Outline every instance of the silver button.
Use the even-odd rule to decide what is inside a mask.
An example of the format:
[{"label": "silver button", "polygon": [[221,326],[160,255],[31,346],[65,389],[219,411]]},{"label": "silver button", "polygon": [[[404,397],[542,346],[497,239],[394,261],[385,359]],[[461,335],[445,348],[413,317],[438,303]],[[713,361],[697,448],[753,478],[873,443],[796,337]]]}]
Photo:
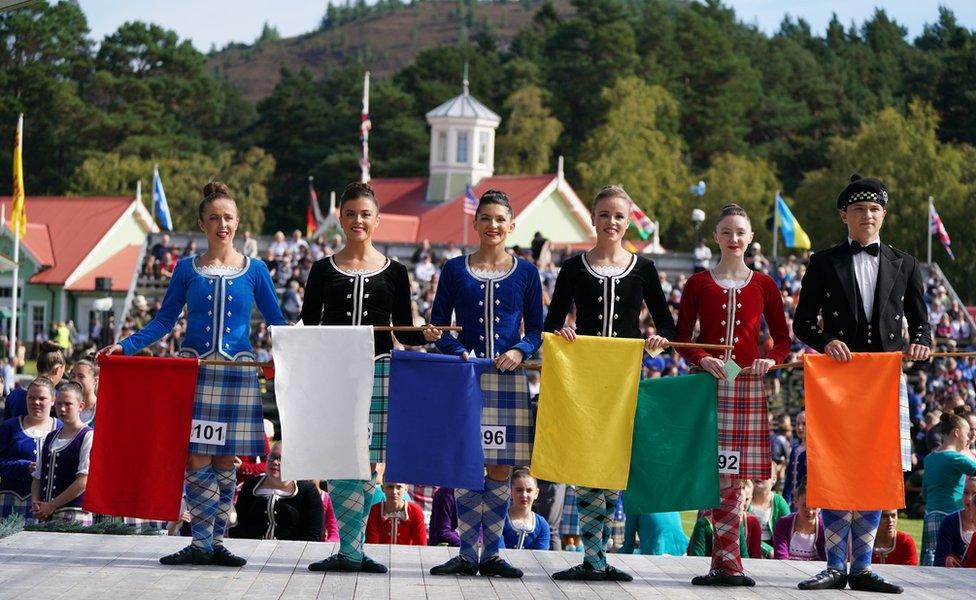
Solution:
[{"label": "silver button", "polygon": [[483,306],[484,304],[484,302],[483,301],[479,301],[479,306]]},{"label": "silver button", "polygon": [[604,318],[602,314],[600,315],[598,315],[598,319],[602,320]]},{"label": "silver button", "polygon": [[368,311],[363,311],[363,316],[367,316],[368,315]]},{"label": "silver button", "polygon": [[500,300],[497,300],[496,298],[495,303],[497,305],[501,304],[500,303]]},{"label": "silver button", "polygon": [[619,318],[619,315],[618,314],[614,314],[614,318],[615,320]]},{"label": "silver button", "polygon": [[496,323],[500,322],[500,318],[499,317],[495,317],[495,321]]},{"label": "silver button", "polygon": [[365,295],[364,293],[364,298],[369,298],[369,294],[367,292]]},{"label": "silver button", "polygon": [[602,332],[598,332],[597,335],[598,336],[602,336]]},{"label": "silver button", "polygon": [[228,286],[232,286],[233,285],[233,281],[231,280],[232,281],[228,281]]},{"label": "silver button", "polygon": [[618,296],[616,296],[615,299],[616,301],[620,301],[620,297]]},{"label": "silver button", "polygon": [[485,285],[483,284],[481,284],[480,287],[480,289],[485,289]]},{"label": "silver button", "polygon": [[346,315],[349,316],[353,315],[352,314],[351,312],[347,311]]},{"label": "silver button", "polygon": [[617,336],[617,332],[615,331],[613,331],[612,334],[612,336],[615,336],[613,337]]},{"label": "silver button", "polygon": [[212,316],[213,315],[213,311],[211,310],[209,311],[208,312],[208,316]]},{"label": "silver button", "polygon": [[210,345],[210,342],[206,342],[205,345],[206,347],[210,347],[211,343]]},{"label": "silver button", "polygon": [[838,317],[839,315],[837,311],[833,311],[833,313],[832,313],[834,317]]},{"label": "silver button", "polygon": [[351,298],[351,294],[347,294],[347,299]]},{"label": "silver button", "polygon": [[830,294],[828,291],[825,295],[828,299],[830,298]]},{"label": "silver button", "polygon": [[213,283],[215,282],[211,279],[207,282],[211,285],[215,284]]},{"label": "silver button", "polygon": [[354,282],[354,278],[349,278],[349,282]]},{"label": "silver button", "polygon": [[365,278],[364,280],[367,284],[370,280],[369,278]]},{"label": "silver button", "polygon": [[722,307],[723,309],[727,309],[727,304],[723,304]]},{"label": "silver button", "polygon": [[602,302],[604,297],[600,296],[598,297],[598,301]]},{"label": "silver button", "polygon": [[208,300],[212,300],[212,295],[209,295],[207,296]]},{"label": "silver button", "polygon": [[736,320],[736,325],[740,325],[741,323],[741,321],[740,320]]},{"label": "silver button", "polygon": [[228,317],[232,316],[232,315],[231,311],[227,311],[227,315]]},{"label": "silver button", "polygon": [[844,334],[843,330],[841,330],[837,333],[839,333],[839,335],[844,335]]},{"label": "silver button", "polygon": [[889,339],[894,339],[894,334],[890,334],[889,337]]},{"label": "silver button", "polygon": [[208,325],[206,328],[206,331],[210,331],[211,329],[210,325],[209,327]]},{"label": "silver button", "polygon": [[228,298],[229,301],[232,301],[233,300],[233,296],[229,295]]},{"label": "silver button", "polygon": [[231,330],[228,326],[226,329],[225,327],[225,332],[228,333],[230,333]]},{"label": "silver button", "polygon": [[484,336],[479,336],[479,340],[483,340],[482,341],[484,340]]},{"label": "silver button", "polygon": [[720,337],[720,342],[723,343],[725,342],[725,338],[723,336],[721,339]]},{"label": "silver button", "polygon": [[495,333],[497,334],[494,334],[494,338],[497,339],[499,338],[499,334]]},{"label": "silver button", "polygon": [[480,317],[479,317],[478,321],[480,322],[478,323],[483,323],[484,321],[484,319]]},{"label": "silver button", "polygon": [[722,326],[725,326],[726,325],[726,321],[724,320],[722,320],[721,323]]}]

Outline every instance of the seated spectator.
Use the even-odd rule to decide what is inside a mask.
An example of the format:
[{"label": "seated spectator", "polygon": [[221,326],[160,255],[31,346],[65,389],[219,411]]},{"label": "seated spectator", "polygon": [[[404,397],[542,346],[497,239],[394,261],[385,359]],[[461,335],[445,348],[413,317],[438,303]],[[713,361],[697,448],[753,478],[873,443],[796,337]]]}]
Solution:
[{"label": "seated spectator", "polygon": [[165,253],[170,252],[172,248],[171,240],[169,234],[163,234],[158,242],[152,246],[150,253],[152,257],[157,261],[161,261]]},{"label": "seated spectator", "polygon": [[184,258],[192,256],[196,256],[199,252],[197,247],[196,240],[190,239],[185,247],[182,252],[180,258]]},{"label": "seated spectator", "polygon": [[176,256],[171,252],[166,252],[158,263],[159,276],[166,278],[171,278],[178,262]]},{"label": "seated spectator", "polygon": [[273,256],[279,258],[283,256],[290,246],[285,239],[284,233],[278,230],[274,235],[274,240],[269,247],[269,252],[273,254]]},{"label": "seated spectator", "polygon": [[772,491],[776,481],[776,471],[773,469],[773,478],[766,480],[753,480],[754,487],[751,504],[747,510],[758,518],[762,529],[762,549],[764,558],[771,558],[773,554],[773,530],[776,523],[790,513],[789,506],[780,494]]},{"label": "seated spectator", "polygon": [[959,567],[964,564],[972,566],[963,562],[964,557],[973,556],[972,543],[973,535],[976,530],[976,477],[967,477],[963,497],[964,508],[945,517],[940,526],[936,546],[934,562],[934,566]]},{"label": "seated spectator", "polygon": [[429,545],[436,546],[440,545],[456,547],[460,545],[459,535],[457,531],[458,525],[454,488],[439,487],[433,496],[430,523]]},{"label": "seated spectator", "polygon": [[281,306],[285,318],[290,322],[297,322],[300,318],[302,303],[302,297],[300,289],[300,284],[296,279],[289,282],[288,287],[284,293]]},{"label": "seated spectator", "polygon": [[386,482],[382,487],[386,497],[385,501],[375,505],[370,509],[366,529],[366,543],[413,545],[427,545],[427,534],[423,511],[416,503],[405,501],[406,484]]},{"label": "seated spectator", "polygon": [[805,431],[805,411],[801,411],[796,418],[795,438],[786,467],[783,490],[783,497],[794,511],[796,508],[794,500],[797,489],[805,483],[806,466],[805,461],[806,446]]},{"label": "seated spectator", "polygon": [[952,412],[943,412],[940,418],[940,431],[944,442],[924,459],[923,484],[926,506],[923,531],[921,564],[926,567],[934,564],[936,543],[941,522],[946,516],[963,508],[963,495],[966,477],[976,475],[976,461],[961,453],[969,445],[970,427],[968,421]]},{"label": "seated spectator", "polygon": [[680,513],[675,512],[658,513],[626,514],[624,541],[618,552],[626,554],[661,555],[668,555],[677,556],[684,555],[687,549],[689,540],[684,533],[681,523]]},{"label": "seated spectator", "polygon": [[425,253],[420,256],[420,261],[414,266],[414,275],[417,281],[423,284],[429,284],[437,271],[437,267],[432,262],[431,256],[429,253]]},{"label": "seated spectator", "polygon": [[281,463],[282,443],[278,442],[272,446],[267,458],[265,474],[248,480],[244,483],[235,505],[237,524],[229,530],[232,537],[254,539],[309,541],[320,541],[323,535],[324,505],[318,487],[310,481],[286,481],[281,479]]},{"label": "seated spectator", "polygon": [[47,435],[42,446],[41,455],[35,464],[31,486],[32,516],[39,521],[53,520],[91,525],[93,521],[92,514],[83,510],[83,496],[87,483],[90,453],[94,431],[82,422],[80,416],[83,404],[83,391],[76,382],[64,382],[58,388],[55,403],[56,410],[62,426]]},{"label": "seated spectator", "polygon": [[[67,362],[62,348],[56,344],[49,342],[43,342],[36,362],[38,376],[49,379],[55,389],[64,376]],[[4,421],[13,417],[24,416],[28,414],[27,397],[27,391],[23,388],[16,388],[6,398],[4,408]]]},{"label": "seated spectator", "polygon": [[55,394],[54,385],[49,378],[37,377],[27,388],[27,414],[4,421],[0,428],[0,519],[5,518],[12,514],[18,514],[25,518],[30,518],[32,472],[38,459],[38,448],[46,436],[60,426],[59,422],[50,416]]},{"label": "seated spectator", "polygon": [[908,533],[897,530],[898,510],[884,510],[882,514],[874,545],[872,564],[892,564],[916,566],[919,562],[917,548],[914,540]]},{"label": "seated spectator", "polygon": [[322,490],[318,483],[313,482],[318,490],[322,500],[323,510],[323,529],[321,541],[326,542],[339,542],[339,535],[338,524],[330,495],[326,491]]},{"label": "seated spectator", "polygon": [[[746,510],[751,503],[752,489],[753,485],[751,480],[739,480],[744,490],[740,524],[740,553],[743,558],[763,558],[761,543],[762,532],[758,518]],[[688,551],[688,556],[711,556],[714,525],[711,511],[705,511],[696,522],[689,542]]]},{"label": "seated spectator", "polygon": [[539,496],[539,489],[537,480],[527,470],[519,469],[514,472],[511,478],[511,502],[505,522],[500,547],[514,549],[548,550],[550,545],[550,529],[547,521],[532,510],[533,504]]},{"label": "seated spectator", "polygon": [[81,414],[81,418],[84,423],[90,427],[94,427],[95,423],[95,416],[97,405],[97,389],[99,377],[99,367],[90,360],[84,359],[78,361],[72,366],[70,374],[70,380],[80,385],[83,391],[83,408]]},{"label": "seated spectator", "polygon": [[797,491],[795,498],[798,510],[777,520],[774,529],[773,545],[774,549],[773,558],[783,560],[826,561],[824,526],[819,509],[808,507],[806,501],[806,491],[805,486],[801,486]]}]

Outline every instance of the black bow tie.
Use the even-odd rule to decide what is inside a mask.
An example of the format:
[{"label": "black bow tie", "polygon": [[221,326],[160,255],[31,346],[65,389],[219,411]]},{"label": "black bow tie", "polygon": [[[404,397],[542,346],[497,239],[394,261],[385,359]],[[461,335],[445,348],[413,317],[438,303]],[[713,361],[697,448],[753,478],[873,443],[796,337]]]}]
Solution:
[{"label": "black bow tie", "polygon": [[876,242],[863,247],[857,240],[851,242],[850,246],[852,255],[856,255],[862,251],[863,251],[875,257],[879,256],[880,250],[880,244]]}]

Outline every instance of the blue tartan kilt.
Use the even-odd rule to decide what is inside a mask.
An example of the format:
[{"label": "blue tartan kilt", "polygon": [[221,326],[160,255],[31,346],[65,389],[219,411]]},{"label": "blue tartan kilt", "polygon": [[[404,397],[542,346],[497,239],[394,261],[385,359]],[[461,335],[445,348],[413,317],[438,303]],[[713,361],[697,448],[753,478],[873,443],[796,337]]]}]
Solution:
[{"label": "blue tartan kilt", "polygon": [[575,487],[570,485],[566,485],[565,496],[559,530],[560,536],[580,536],[580,528],[579,515],[576,497]]},{"label": "blue tartan kilt", "polygon": [[910,430],[911,426],[907,386],[907,378],[904,372],[900,376],[899,394],[900,445],[902,469],[905,473],[912,470],[912,442]]},{"label": "blue tartan kilt", "polygon": [[192,419],[226,424],[226,436],[224,445],[189,442],[189,452],[206,455],[263,456],[265,451],[265,435],[263,421],[263,412],[258,377],[259,369],[255,367],[237,367],[201,364],[199,368]]},{"label": "blue tartan kilt", "polygon": [[387,421],[389,390],[390,364],[390,355],[386,354],[374,358],[374,373],[370,411],[370,418],[371,434],[369,450],[371,463],[384,463],[387,444]]},{"label": "blue tartan kilt", "polygon": [[0,519],[4,519],[13,514],[17,514],[22,516],[26,519],[31,518],[31,498],[29,493],[25,496],[21,496],[15,492],[8,490],[0,492]]},{"label": "blue tartan kilt", "polygon": [[489,446],[484,447],[485,464],[521,466],[530,465],[535,432],[534,421],[527,379],[523,369],[506,372],[493,370],[480,376],[480,386],[484,397],[481,415],[481,427],[505,427],[505,447],[500,449]]}]

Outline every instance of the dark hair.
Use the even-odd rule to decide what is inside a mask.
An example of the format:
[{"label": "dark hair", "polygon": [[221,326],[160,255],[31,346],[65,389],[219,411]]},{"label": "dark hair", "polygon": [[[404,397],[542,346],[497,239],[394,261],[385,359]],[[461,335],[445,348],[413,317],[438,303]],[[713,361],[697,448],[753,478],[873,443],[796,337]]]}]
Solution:
[{"label": "dark hair", "polygon": [[32,387],[42,387],[47,389],[53,395],[55,391],[55,386],[52,380],[48,378],[43,376],[39,376],[32,380],[28,386],[28,390]]},{"label": "dark hair", "polygon": [[592,201],[590,208],[591,212],[595,212],[596,207],[602,200],[612,198],[620,198],[628,202],[634,202],[621,184],[604,186],[596,195]]},{"label": "dark hair", "polygon": [[498,205],[503,207],[506,209],[510,216],[515,216],[507,194],[499,190],[489,189],[481,195],[476,212],[476,216],[480,213],[483,207],[489,205]]},{"label": "dark hair", "polygon": [[957,406],[953,408],[953,413],[961,417],[966,418],[974,413],[972,409],[969,405],[963,404]]},{"label": "dark hair", "polygon": [[50,373],[58,366],[66,366],[66,360],[63,348],[52,342],[48,341],[42,343],[37,359],[36,364],[37,372],[42,375],[46,375]]},{"label": "dark hair", "polygon": [[340,197],[339,204],[340,209],[346,202],[362,198],[366,198],[372,201],[377,210],[380,208],[376,199],[374,190],[366,183],[356,182],[352,182],[345,187]]},{"label": "dark hair", "polygon": [[513,471],[510,482],[514,483],[517,478],[529,478],[534,481],[536,486],[538,486],[538,480],[531,473],[529,469],[525,468],[518,468]]},{"label": "dark hair", "polygon": [[714,228],[716,231],[720,222],[727,217],[732,216],[740,216],[744,218],[751,224],[751,220],[745,210],[737,204],[728,204],[723,207],[717,219],[716,219]]},{"label": "dark hair", "polygon": [[79,383],[72,381],[63,381],[57,386],[56,390],[59,395],[65,392],[69,392],[76,393],[81,401],[84,402],[84,391],[82,387]]},{"label": "dark hair", "polygon": [[203,191],[203,198],[198,207],[198,215],[201,221],[203,219],[204,211],[207,205],[219,199],[227,199],[234,201],[230,193],[229,187],[224,183],[216,181],[211,181],[204,186]]},{"label": "dark hair", "polygon": [[966,422],[964,418],[953,412],[944,412],[941,414],[939,427],[940,433],[944,436],[950,435],[954,429],[962,427]]}]

